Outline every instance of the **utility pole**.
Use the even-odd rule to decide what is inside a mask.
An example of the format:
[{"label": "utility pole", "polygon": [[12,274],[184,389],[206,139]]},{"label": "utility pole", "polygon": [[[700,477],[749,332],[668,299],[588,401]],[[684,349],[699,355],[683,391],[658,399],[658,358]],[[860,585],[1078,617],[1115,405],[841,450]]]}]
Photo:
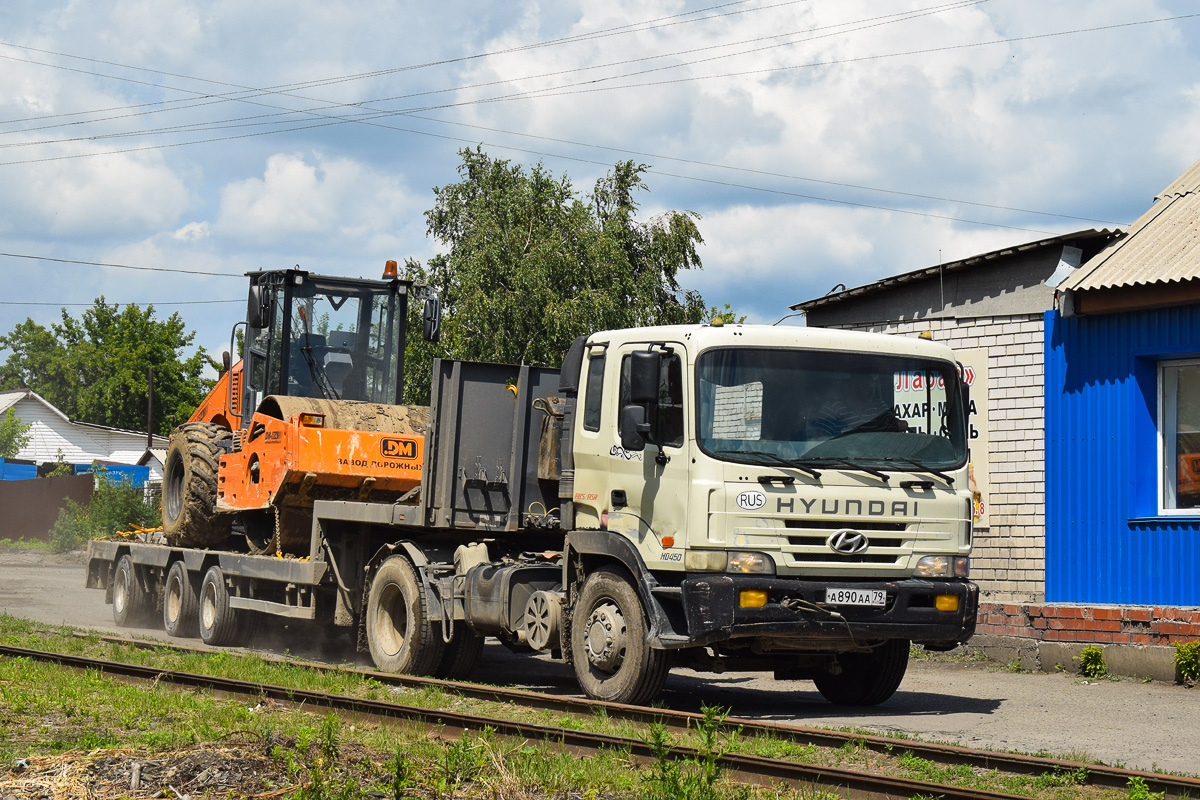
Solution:
[{"label": "utility pole", "polygon": [[153,444],[153,369],[151,366],[148,370],[147,420],[147,449],[151,449]]}]

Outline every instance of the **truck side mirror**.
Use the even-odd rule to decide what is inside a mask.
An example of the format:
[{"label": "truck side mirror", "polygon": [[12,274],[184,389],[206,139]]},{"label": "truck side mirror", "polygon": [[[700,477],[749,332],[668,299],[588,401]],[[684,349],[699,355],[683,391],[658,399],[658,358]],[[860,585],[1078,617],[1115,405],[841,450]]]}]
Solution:
[{"label": "truck side mirror", "polygon": [[437,293],[432,293],[426,298],[423,309],[423,337],[427,342],[436,343],[440,337],[441,310],[440,297]]},{"label": "truck side mirror", "polygon": [[619,427],[622,447],[627,451],[638,452],[645,450],[646,436],[650,430],[650,426],[646,420],[646,410],[642,405],[630,404],[622,407],[620,414],[620,423]]},{"label": "truck side mirror", "polygon": [[268,302],[268,296],[262,285],[251,285],[249,291],[246,319],[248,327],[261,329],[269,326],[270,308]]},{"label": "truck side mirror", "polygon": [[656,404],[659,399],[659,379],[661,358],[659,353],[651,351],[637,351],[630,354],[630,402],[641,404]]}]

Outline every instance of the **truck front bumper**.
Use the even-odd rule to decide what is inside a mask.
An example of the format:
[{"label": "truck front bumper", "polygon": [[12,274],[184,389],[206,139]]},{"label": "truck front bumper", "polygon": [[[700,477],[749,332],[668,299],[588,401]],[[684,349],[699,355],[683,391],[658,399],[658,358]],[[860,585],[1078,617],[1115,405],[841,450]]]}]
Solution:
[{"label": "truck front bumper", "polygon": [[[682,641],[661,642],[670,648],[711,644],[738,639],[794,640],[789,644],[800,649],[862,644],[894,639],[906,639],[945,648],[966,641],[975,631],[979,588],[969,581],[909,579],[894,581],[867,580],[861,581],[808,580],[759,576],[715,574],[690,574],[682,583],[681,597],[687,632]],[[826,604],[826,590],[832,588],[885,590],[887,603],[882,607]],[[767,592],[767,604],[760,607],[741,607],[740,600],[742,591],[759,590]],[[935,598],[941,594],[957,597],[957,611],[941,611],[935,606]]]}]

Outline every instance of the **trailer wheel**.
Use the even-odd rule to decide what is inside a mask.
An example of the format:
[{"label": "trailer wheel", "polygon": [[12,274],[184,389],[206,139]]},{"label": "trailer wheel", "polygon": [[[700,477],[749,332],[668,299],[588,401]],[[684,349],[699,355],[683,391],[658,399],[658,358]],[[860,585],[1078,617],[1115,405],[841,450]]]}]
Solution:
[{"label": "trailer wheel", "polygon": [[124,627],[141,627],[149,621],[150,594],[143,589],[136,573],[136,569],[130,556],[126,554],[121,556],[116,565],[113,580],[112,605],[114,621],[118,625]]},{"label": "trailer wheel", "polygon": [[214,565],[205,573],[201,586],[199,601],[198,626],[201,639],[210,646],[221,646],[233,643],[241,633],[241,613],[229,605],[229,595],[223,574],[219,566]]},{"label": "trailer wheel", "polygon": [[477,634],[463,622],[454,623],[455,628],[452,640],[445,645],[441,661],[433,673],[434,677],[455,680],[467,678],[473,670],[482,652],[485,637]]},{"label": "trailer wheel", "polygon": [[199,616],[199,600],[183,560],[177,560],[171,566],[166,577],[163,600],[163,621],[166,632],[173,637],[194,637],[198,634]]},{"label": "trailer wheel", "polygon": [[404,556],[391,556],[382,563],[371,582],[365,621],[369,649],[374,663],[379,670],[427,676],[441,665],[444,647],[440,632],[431,621],[428,602],[422,582],[413,565]]},{"label": "trailer wheel", "polygon": [[837,675],[827,671],[819,671],[813,679],[817,689],[827,700],[838,705],[868,706],[882,703],[893,695],[899,686],[905,674],[908,662],[910,644],[908,640],[890,640],[869,653],[848,653],[837,657],[841,670]]},{"label": "trailer wheel", "polygon": [[219,457],[226,452],[231,441],[231,431],[210,423],[195,422],[182,425],[172,433],[164,467],[163,494],[163,529],[168,542],[171,546],[206,547],[220,543],[231,534],[231,520],[228,515],[219,515],[215,511]]},{"label": "trailer wheel", "polygon": [[669,670],[669,654],[665,651],[652,649],[647,641],[648,622],[636,589],[626,574],[611,567],[603,567],[586,578],[573,612],[571,641],[572,659],[578,681],[587,695],[597,700],[642,705],[650,702],[661,690]]}]

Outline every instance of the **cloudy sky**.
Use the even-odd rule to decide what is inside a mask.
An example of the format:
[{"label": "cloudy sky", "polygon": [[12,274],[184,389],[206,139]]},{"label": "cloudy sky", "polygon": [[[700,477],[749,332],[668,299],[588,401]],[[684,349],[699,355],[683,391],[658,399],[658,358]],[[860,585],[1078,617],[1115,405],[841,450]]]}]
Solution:
[{"label": "cloudy sky", "polygon": [[701,215],[703,270],[682,277],[711,304],[729,303],[752,321],[774,322],[793,304],[829,290],[1068,231],[1130,223],[1171,179],[1200,157],[1200,7],[1183,0],[604,0],[504,3],[453,0],[431,3],[191,0],[4,0],[0,19],[0,333],[28,317],[49,324],[64,304],[76,315],[97,296],[179,312],[209,351],[218,351],[243,309],[246,271],[297,266],[322,273],[377,277],[386,259],[426,259],[440,250],[424,233],[433,187],[455,181],[459,148],[479,145],[491,155],[566,173],[582,193],[618,159],[650,164],[643,214],[686,208]]}]

